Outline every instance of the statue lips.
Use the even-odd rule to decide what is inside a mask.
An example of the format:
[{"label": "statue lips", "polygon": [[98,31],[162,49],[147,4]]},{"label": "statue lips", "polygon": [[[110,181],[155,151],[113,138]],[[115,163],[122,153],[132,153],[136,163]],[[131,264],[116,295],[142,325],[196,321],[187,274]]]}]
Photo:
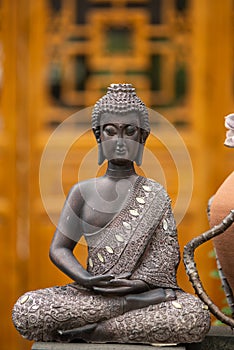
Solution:
[{"label": "statue lips", "polygon": [[126,149],[124,148],[122,149],[116,149],[116,152],[117,156],[122,156],[126,154]]}]

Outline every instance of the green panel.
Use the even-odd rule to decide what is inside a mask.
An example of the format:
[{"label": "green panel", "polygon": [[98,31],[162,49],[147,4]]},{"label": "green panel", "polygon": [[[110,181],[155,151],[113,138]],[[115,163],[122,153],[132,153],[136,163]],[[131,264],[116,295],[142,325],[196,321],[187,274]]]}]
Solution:
[{"label": "green panel", "polygon": [[189,1],[187,0],[175,0],[175,4],[176,10],[181,11],[181,12],[186,11],[189,5]]},{"label": "green panel", "polygon": [[150,40],[152,42],[168,42],[171,40],[167,37],[162,37],[164,36],[160,37],[151,37]]},{"label": "green panel", "polygon": [[106,32],[106,49],[107,51],[115,54],[116,53],[129,53],[130,50],[132,50],[132,32],[129,28],[125,27],[110,27]]},{"label": "green panel", "polygon": [[82,36],[81,36],[71,36],[66,39],[70,42],[84,42],[88,40],[84,37]]},{"label": "green panel", "polygon": [[85,90],[85,83],[89,73],[87,70],[86,58],[84,55],[80,55],[75,57],[75,67],[76,85],[76,90],[80,90],[81,91]]},{"label": "green panel", "polygon": [[160,74],[161,66],[161,57],[158,53],[157,55],[152,55],[151,60],[151,68],[149,72],[151,80],[151,89],[155,91],[159,91],[161,88]]},{"label": "green panel", "polygon": [[54,61],[56,62],[51,62],[49,69],[48,80],[48,84],[51,95],[55,101],[59,101],[60,100],[61,90],[62,71],[62,68],[60,62],[58,62]]},{"label": "green panel", "polygon": [[180,102],[186,95],[187,91],[187,76],[186,67],[183,65],[179,66],[178,66],[175,73],[175,89],[176,103]]}]

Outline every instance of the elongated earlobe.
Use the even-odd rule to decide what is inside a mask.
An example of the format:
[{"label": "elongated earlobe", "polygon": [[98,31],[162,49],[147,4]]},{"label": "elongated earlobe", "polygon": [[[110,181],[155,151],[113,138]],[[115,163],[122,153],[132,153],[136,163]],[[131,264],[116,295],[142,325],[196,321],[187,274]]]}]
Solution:
[{"label": "elongated earlobe", "polygon": [[102,144],[100,141],[98,144],[98,165],[100,165],[104,162],[105,158],[104,154],[103,153]]},{"label": "elongated earlobe", "polygon": [[142,164],[143,153],[144,149],[144,144],[140,143],[139,145],[138,152],[135,159],[136,164],[139,166]]},{"label": "elongated earlobe", "polygon": [[135,159],[136,164],[139,166],[142,164],[143,153],[146,140],[149,135],[149,132],[147,130],[141,129],[141,137],[139,145],[138,152]]}]

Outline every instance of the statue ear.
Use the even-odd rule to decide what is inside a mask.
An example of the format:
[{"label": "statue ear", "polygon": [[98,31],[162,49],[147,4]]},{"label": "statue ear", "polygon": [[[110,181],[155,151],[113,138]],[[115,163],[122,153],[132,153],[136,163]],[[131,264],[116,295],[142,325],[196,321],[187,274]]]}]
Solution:
[{"label": "statue ear", "polygon": [[92,130],[95,136],[97,142],[100,143],[101,142],[100,137],[100,127],[94,127],[96,128],[92,128]]},{"label": "statue ear", "polygon": [[143,154],[144,148],[144,144],[140,143],[139,144],[138,150],[135,160],[136,163],[139,167],[142,163]]},{"label": "statue ear", "polygon": [[105,158],[103,151],[102,144],[101,142],[98,142],[98,165],[100,165],[104,162]]},{"label": "statue ear", "polygon": [[146,141],[149,135],[149,132],[143,129],[141,129],[141,143],[144,144],[145,144]]},{"label": "statue ear", "polygon": [[104,162],[105,158],[104,154],[103,153],[102,145],[100,135],[100,127],[97,127],[92,129],[94,133],[96,140],[98,144],[98,164],[100,165]]},{"label": "statue ear", "polygon": [[141,139],[139,145],[138,152],[135,159],[136,164],[139,166],[142,164],[142,160],[143,156],[144,146],[147,138],[149,134],[146,130],[141,130]]}]

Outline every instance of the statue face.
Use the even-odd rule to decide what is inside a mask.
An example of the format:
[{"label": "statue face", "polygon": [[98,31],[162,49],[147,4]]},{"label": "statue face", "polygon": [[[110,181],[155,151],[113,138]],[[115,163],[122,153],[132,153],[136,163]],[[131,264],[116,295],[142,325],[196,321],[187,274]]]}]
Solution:
[{"label": "statue face", "polygon": [[130,112],[125,115],[121,115],[108,113],[104,113],[101,117],[101,138],[102,146],[104,157],[108,160],[120,162],[133,161],[135,160],[137,155],[140,144],[140,139],[141,133],[139,116],[134,112]]}]

